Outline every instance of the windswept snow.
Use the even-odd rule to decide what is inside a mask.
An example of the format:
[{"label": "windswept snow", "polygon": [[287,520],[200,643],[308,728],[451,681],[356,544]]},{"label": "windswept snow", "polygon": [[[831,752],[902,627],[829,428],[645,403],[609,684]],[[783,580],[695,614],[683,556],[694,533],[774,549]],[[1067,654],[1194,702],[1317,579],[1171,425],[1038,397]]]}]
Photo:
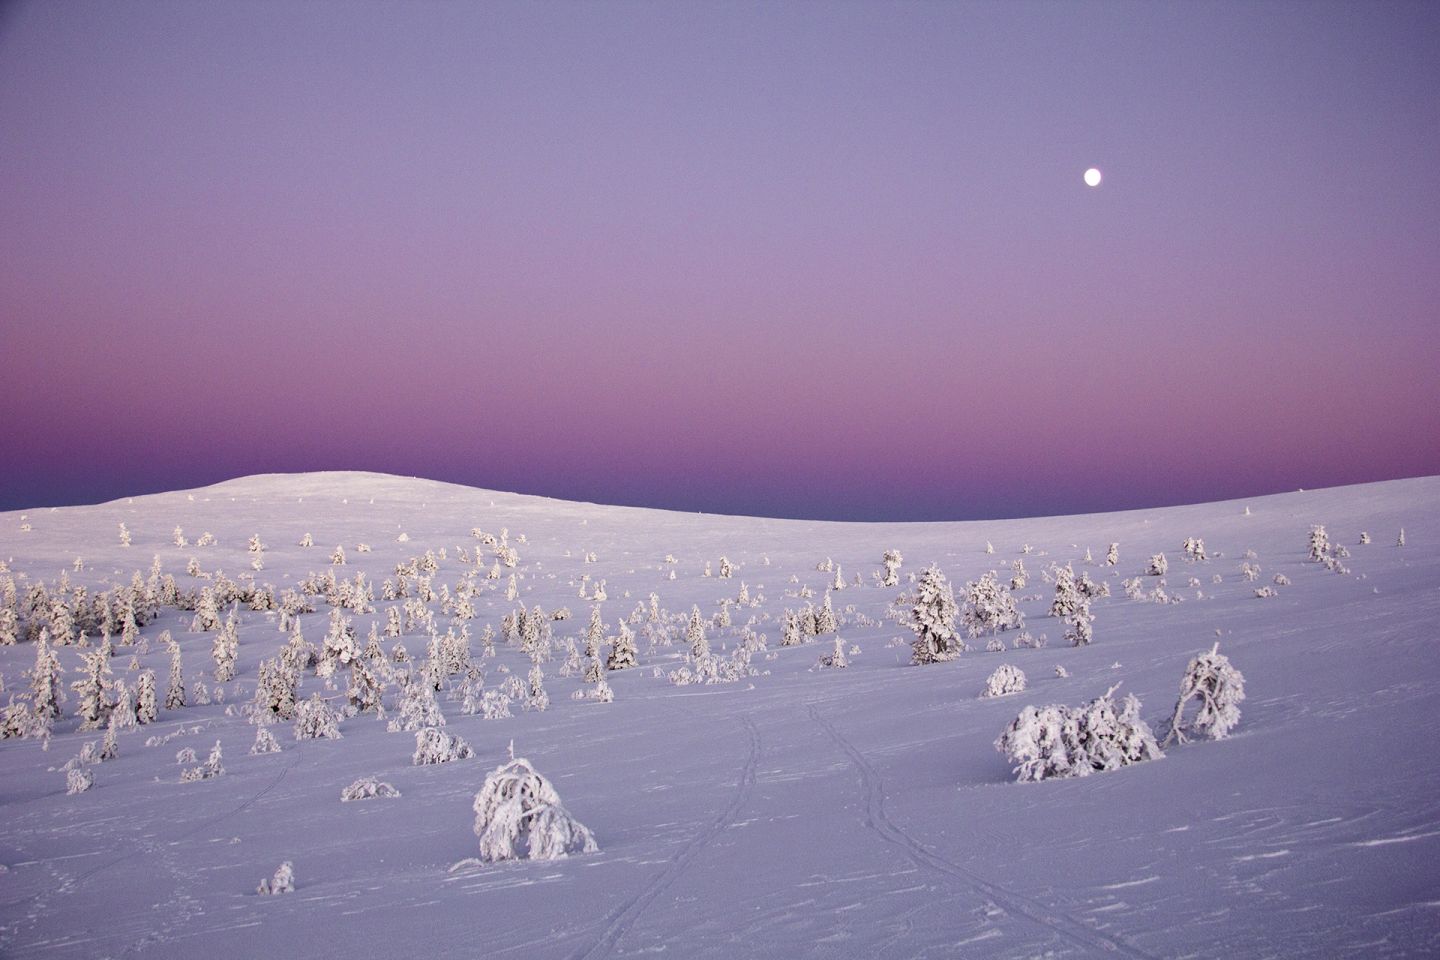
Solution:
[{"label": "windswept snow", "polygon": [[[82,670],[99,645],[54,644],[66,700],[50,737],[0,739],[0,955],[11,958],[337,956],[597,958],[660,954],[687,958],[1339,956],[1433,956],[1440,952],[1440,752],[1428,732],[1440,710],[1440,477],[1128,513],[975,523],[848,524],[723,517],[571,503],[379,474],[267,475],[106,505],[0,513],[0,590],[11,580],[20,642],[0,647],[6,732],[32,731],[29,625],[70,611],[29,611],[35,585],[71,600],[150,580],[154,557],[186,601],[226,580],[308,600],[311,611],[217,607],[218,629],[196,632],[196,610],[161,604],[157,618],[111,635],[110,675]],[[1216,645],[1243,676],[1245,697],[1227,739],[1172,742],[1163,757],[1080,778],[1019,784],[993,742],[1026,706],[1087,704],[1118,684],[1159,737],[1166,733],[1186,667]],[[521,755],[532,761],[597,844],[559,860],[486,863],[476,857],[474,798],[490,772]],[[916,578],[934,564],[963,606],[965,585],[1010,586],[1025,629],[956,630],[940,662],[911,664]],[[268,689],[334,713],[340,738],[302,738],[254,697],[264,661]],[[474,755],[413,765],[417,736],[401,719],[404,676],[412,702]],[[1091,579],[1092,642],[1074,647],[1051,610],[1060,576]],[[134,724],[137,683],[166,684],[172,668],[162,631],[179,645],[187,704]],[[1002,663],[1029,678],[1020,694],[977,696]],[[602,670],[623,622],[633,635],[634,668]],[[119,710],[96,700],[93,683],[126,685]],[[251,754],[262,720],[283,749]],[[806,632],[829,597],[834,632]],[[408,597],[383,594],[403,566]],[[213,754],[215,774],[180,783]],[[840,648],[847,669],[813,669]],[[216,643],[233,614],[239,644]],[[787,609],[798,647],[781,645]],[[697,609],[705,643],[686,637]],[[342,792],[390,800],[341,804]]]}]

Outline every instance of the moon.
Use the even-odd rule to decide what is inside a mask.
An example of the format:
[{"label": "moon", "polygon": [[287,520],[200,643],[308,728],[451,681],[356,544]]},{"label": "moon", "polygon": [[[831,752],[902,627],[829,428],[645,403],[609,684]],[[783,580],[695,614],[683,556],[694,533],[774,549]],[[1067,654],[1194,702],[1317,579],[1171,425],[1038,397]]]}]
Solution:
[{"label": "moon", "polygon": [[1093,188],[1097,187],[1101,184],[1102,178],[1101,172],[1098,168],[1092,167],[1084,172],[1083,178],[1086,185]]}]

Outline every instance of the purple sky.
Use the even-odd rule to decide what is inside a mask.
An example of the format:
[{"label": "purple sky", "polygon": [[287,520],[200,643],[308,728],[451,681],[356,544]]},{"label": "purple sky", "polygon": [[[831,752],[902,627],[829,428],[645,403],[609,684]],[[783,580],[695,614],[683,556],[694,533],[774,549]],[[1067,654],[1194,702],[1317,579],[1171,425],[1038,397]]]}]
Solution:
[{"label": "purple sky", "polygon": [[[48,0],[0,10],[0,509],[92,501],[268,471],[371,469],[570,498],[720,512],[858,519],[972,518],[1138,507],[1440,472],[1440,3],[565,4],[77,3]],[[1081,182],[1090,164],[1106,174],[1099,190]]]}]

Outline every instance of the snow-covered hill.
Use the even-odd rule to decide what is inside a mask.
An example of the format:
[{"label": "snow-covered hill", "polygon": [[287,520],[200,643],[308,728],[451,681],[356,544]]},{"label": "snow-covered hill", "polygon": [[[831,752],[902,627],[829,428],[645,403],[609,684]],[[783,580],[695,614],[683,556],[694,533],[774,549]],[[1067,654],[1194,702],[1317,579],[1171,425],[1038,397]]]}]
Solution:
[{"label": "snow-covered hill", "polygon": [[[160,598],[159,613],[108,661],[130,691],[150,669],[164,694],[171,661],[160,633],[178,640],[189,703],[117,734],[115,759],[70,765],[94,778],[90,789],[68,796],[66,766],[106,730],[80,730],[82,660],[99,642],[55,646],[68,699],[49,737],[0,740],[0,954],[9,957],[673,957],[1432,956],[1440,952],[1440,750],[1428,732],[1440,710],[1440,477],[1166,509],[1016,521],[918,524],[815,523],[698,515],[571,503],[368,473],[254,476],[206,488],[91,506],[0,514],[1,604],[19,613],[20,642],[0,648],[9,715],[27,714],[40,625],[61,629],[52,604],[87,611],[99,595]],[[331,627],[332,604],[358,577],[374,591],[373,612],[342,611],[363,647],[374,622],[386,657],[384,711],[395,720],[400,676],[420,676],[431,634],[469,635],[471,701],[524,683],[532,658],[501,629],[519,605],[572,615],[549,623],[552,658],[542,664],[548,707],[494,720],[464,712],[465,674],[441,678],[445,731],[468,740],[475,758],[412,766],[416,738],[365,712],[341,720],[342,739],[295,740],[290,721],[269,725],[282,750],[255,756],[251,704],[262,664],[293,642],[263,598],[307,595],[315,610],[297,617],[304,640],[320,647]],[[1167,746],[1165,758],[1082,778],[1019,784],[993,741],[1026,704],[1083,704],[1117,684],[1143,701],[1142,716],[1163,736],[1188,660],[1217,642],[1247,681],[1239,726],[1228,739]],[[545,862],[478,864],[472,798],[514,742],[597,839],[600,852]],[[957,590],[993,568],[1007,584],[1020,561],[1029,582],[1016,590],[1034,646],[1016,647],[1021,630],[972,638],[958,660],[916,667],[895,600],[933,562]],[[629,620],[640,666],[607,674],[614,702],[571,698],[595,687],[565,667],[568,643],[582,644],[599,584],[606,646]],[[1071,648],[1050,609],[1053,565],[1068,563],[1111,591],[1092,603],[1094,643]],[[236,678],[215,682],[216,631],[192,631],[195,603],[205,589],[239,595]],[[849,667],[816,669],[834,636],[782,647],[784,612],[819,607],[830,595]],[[691,607],[700,609],[720,683],[685,683]],[[351,667],[341,664],[328,684],[306,668],[298,694],[345,706]],[[1003,663],[1022,669],[1029,689],[1004,698],[979,698],[987,677]],[[341,803],[341,790],[362,776],[393,783],[401,797]],[[261,897],[255,888],[285,860],[294,863],[295,892]],[[1338,549],[1329,565],[1309,560],[1311,527],[1321,523]],[[224,774],[182,784],[219,740]],[[898,587],[878,585],[885,550],[903,554]],[[404,598],[385,600],[383,584],[416,559]],[[1208,560],[1186,560],[1185,539],[1203,538]],[[400,638],[384,635],[392,606],[404,614]],[[1145,575],[1152,555],[1165,552],[1167,575]],[[201,682],[224,702],[195,703]],[[265,543],[257,571],[248,540]],[[29,612],[43,581],[46,608]],[[169,575],[182,608],[165,600]]]}]

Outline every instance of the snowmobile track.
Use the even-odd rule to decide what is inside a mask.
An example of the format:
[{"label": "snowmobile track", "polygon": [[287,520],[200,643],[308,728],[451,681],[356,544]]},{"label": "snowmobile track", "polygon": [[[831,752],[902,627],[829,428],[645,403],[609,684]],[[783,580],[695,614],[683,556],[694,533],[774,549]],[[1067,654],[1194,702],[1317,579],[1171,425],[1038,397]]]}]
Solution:
[{"label": "snowmobile track", "polygon": [[895,846],[917,866],[935,872],[952,881],[959,881],[988,897],[1008,912],[1025,918],[1090,950],[1098,949],[1144,960],[1157,960],[1154,956],[1119,939],[1089,928],[1069,916],[1047,910],[1040,904],[988,881],[969,870],[933,853],[893,822],[885,811],[883,781],[871,763],[810,704],[807,708],[812,719],[819,724],[849,758],[860,774],[866,809],[865,825],[883,840]]},{"label": "snowmobile track", "polygon": [[703,849],[734,821],[743,807],[755,783],[760,749],[760,739],[754,723],[748,716],[740,716],[748,738],[748,753],[735,792],[724,809],[668,863],[664,870],[639,893],[607,916],[605,929],[590,947],[573,955],[573,960],[591,960],[611,954],[618,943],[633,926],[636,920],[655,899],[678,878]]}]

